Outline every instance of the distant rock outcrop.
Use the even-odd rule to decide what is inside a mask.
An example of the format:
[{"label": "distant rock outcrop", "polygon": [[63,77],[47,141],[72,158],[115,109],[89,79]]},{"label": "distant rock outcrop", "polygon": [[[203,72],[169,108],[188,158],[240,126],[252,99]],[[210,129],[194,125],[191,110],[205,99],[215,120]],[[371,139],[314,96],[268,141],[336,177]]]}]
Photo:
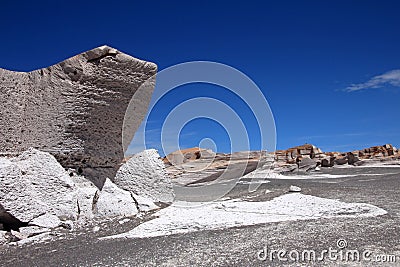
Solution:
[{"label": "distant rock outcrop", "polygon": [[216,155],[216,153],[209,149],[204,149],[197,147],[193,147],[195,148],[191,148],[180,150],[178,150],[169,154],[163,159],[164,163],[173,165],[177,165],[185,163],[189,161],[193,161],[193,160],[209,158],[210,159],[214,158]]},{"label": "distant rock outcrop", "polygon": [[305,156],[309,158],[313,159],[322,155],[323,153],[320,149],[313,145],[309,144],[305,144],[305,145],[298,146],[290,148],[286,150],[279,150],[275,152],[275,159],[278,161],[285,161],[288,163],[295,163],[300,159]]},{"label": "distant rock outcrop", "polygon": [[[124,152],[145,115],[154,87],[154,76],[158,68],[155,64],[137,59],[106,46],[102,46],[75,56],[53,66],[25,73],[0,69],[0,97],[2,101],[2,107],[0,111],[0,154],[8,156],[19,155],[30,147],[36,148],[54,155],[63,167],[75,169],[101,188],[106,178],[113,179],[116,172],[124,156]],[[130,116],[124,121],[125,113],[134,94],[136,99],[132,104],[128,113]],[[122,141],[122,132],[124,128],[124,145]],[[145,90],[138,90],[142,85]]]},{"label": "distant rock outcrop", "polygon": [[275,169],[279,172],[284,172],[307,171],[314,170],[317,166],[326,167],[333,167],[336,165],[362,165],[368,162],[373,163],[377,160],[382,161],[398,158],[400,158],[400,154],[396,147],[392,146],[390,143],[382,146],[376,146],[360,150],[349,152],[323,152],[314,145],[307,144],[295,147],[285,150],[280,150],[275,152],[275,161],[276,159]]},{"label": "distant rock outcrop", "polygon": [[399,153],[398,149],[392,145],[390,144],[386,144],[382,146],[375,146],[361,150],[357,151],[353,151],[352,153],[358,157],[364,159],[378,158],[389,157],[394,156]]},{"label": "distant rock outcrop", "polygon": [[[195,185],[212,182],[216,180],[227,180],[241,177],[265,165],[267,161],[270,165],[274,158],[265,151],[249,151],[233,152],[232,154],[216,153],[211,150],[198,148],[197,147],[176,151],[170,154],[163,159],[166,166],[166,171],[176,184],[185,185]],[[174,161],[174,165],[170,163]]]}]

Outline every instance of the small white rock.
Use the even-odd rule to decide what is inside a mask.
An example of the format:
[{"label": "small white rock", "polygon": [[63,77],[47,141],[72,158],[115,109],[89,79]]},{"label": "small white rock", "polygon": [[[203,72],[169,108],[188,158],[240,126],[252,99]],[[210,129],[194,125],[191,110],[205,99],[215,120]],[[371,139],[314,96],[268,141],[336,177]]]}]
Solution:
[{"label": "small white rock", "polygon": [[20,234],[29,238],[30,237],[40,234],[45,233],[50,231],[50,229],[37,226],[29,226],[27,227],[23,227],[19,229]]},{"label": "small white rock", "polygon": [[301,192],[302,190],[300,187],[291,185],[289,189],[289,192]]},{"label": "small white rock", "polygon": [[134,200],[129,192],[118,187],[112,182],[107,178],[101,191],[100,191],[96,205],[96,215],[99,217],[124,217],[136,215],[138,212],[135,201]]},{"label": "small white rock", "polygon": [[61,225],[61,221],[57,216],[50,214],[45,214],[43,215],[33,219],[30,223],[32,225],[48,228],[55,228]]},{"label": "small white rock", "polygon": [[128,218],[126,218],[124,219],[120,221],[119,220],[119,224],[121,224],[121,225],[130,221],[130,219]]},{"label": "small white rock", "polygon": [[28,238],[28,236],[17,231],[11,230],[11,234],[20,240],[22,240]]}]

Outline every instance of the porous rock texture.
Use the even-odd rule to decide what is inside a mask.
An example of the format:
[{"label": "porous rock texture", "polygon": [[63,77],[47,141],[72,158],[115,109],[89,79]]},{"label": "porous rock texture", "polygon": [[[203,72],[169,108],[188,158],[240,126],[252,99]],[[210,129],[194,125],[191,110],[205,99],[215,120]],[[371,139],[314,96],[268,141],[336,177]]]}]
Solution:
[{"label": "porous rock texture", "polygon": [[[148,186],[146,193],[137,190],[137,200],[129,190],[121,189],[108,178],[101,191],[91,182],[73,172],[65,170],[51,154],[31,148],[14,158],[0,157],[0,223],[6,231],[19,229],[28,226],[36,226],[49,229],[64,226],[72,221],[84,222],[95,217],[104,218],[132,216],[139,212],[158,208],[148,196],[152,194],[152,189]],[[158,201],[168,199],[159,192],[165,192],[165,185],[158,182],[153,185],[161,187],[154,190]],[[158,168],[154,173],[149,169],[144,176],[162,173]],[[155,158],[151,152],[149,157],[144,160],[153,162]],[[155,163],[148,163],[149,168]],[[141,184],[140,179],[135,182]],[[170,194],[173,194],[171,189]]]},{"label": "porous rock texture", "polygon": [[115,177],[115,184],[121,188],[131,193],[135,199],[138,199],[139,205],[147,205],[141,202],[142,198],[149,199],[155,202],[171,203],[174,199],[173,187],[171,181],[167,175],[165,170],[165,166],[158,153],[155,149],[149,149],[135,155],[131,158],[123,165],[119,169]]},{"label": "porous rock texture", "polygon": [[102,217],[131,216],[135,215],[139,212],[135,201],[131,194],[127,191],[119,188],[113,183],[108,179],[107,179],[104,184],[103,188],[95,198],[96,200],[95,213]]},{"label": "porous rock texture", "polygon": [[[0,97],[2,101],[2,107],[0,111],[0,154],[8,156],[15,156],[32,147],[51,153],[64,167],[76,169],[101,188],[106,178],[113,178],[124,156],[124,152],[145,115],[154,87],[155,75],[158,68],[155,64],[137,59],[106,46],[102,46],[75,56],[53,66],[29,72],[17,72],[0,69]],[[126,110],[129,115],[125,117]]]},{"label": "porous rock texture", "polygon": [[74,197],[74,183],[60,164],[50,154],[33,149],[28,149],[19,156],[11,159],[0,158],[0,202],[8,212],[23,222],[28,222],[46,213],[49,213],[65,219],[74,219],[77,213],[77,203]]}]

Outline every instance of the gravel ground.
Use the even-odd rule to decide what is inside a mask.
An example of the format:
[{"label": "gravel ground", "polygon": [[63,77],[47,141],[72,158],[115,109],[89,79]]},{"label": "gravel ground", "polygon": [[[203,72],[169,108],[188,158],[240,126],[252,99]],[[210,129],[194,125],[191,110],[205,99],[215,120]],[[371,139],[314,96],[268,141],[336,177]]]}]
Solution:
[{"label": "gravel ground", "polygon": [[[304,194],[340,200],[346,202],[360,202],[375,205],[386,210],[388,214],[383,216],[367,218],[341,218],[283,222],[210,231],[203,231],[169,236],[139,239],[98,240],[99,237],[128,231],[141,222],[148,219],[150,215],[140,219],[132,219],[129,223],[120,224],[116,221],[104,222],[100,224],[101,231],[92,232],[93,224],[72,233],[61,233],[48,242],[21,246],[11,246],[0,248],[1,266],[400,266],[400,203],[397,198],[400,187],[400,168],[347,168],[345,169],[323,169],[323,173],[337,175],[353,174],[358,176],[337,178],[314,179],[312,175],[307,179],[296,180],[270,179],[270,183],[261,185],[256,192],[248,193],[248,185],[239,185],[228,195],[235,198],[251,196],[250,201],[266,201],[287,192],[290,185],[300,186]],[[291,261],[288,255],[284,256],[288,261],[280,260],[276,258],[263,261],[258,258],[264,255],[261,250],[267,249],[267,256],[274,250],[297,251],[301,254],[304,250],[314,250],[318,258],[323,250],[337,249],[338,240],[346,241],[347,245],[343,252],[356,250],[361,254],[366,251],[371,261],[357,261],[329,258],[326,254],[323,261]],[[383,255],[388,259],[394,254],[396,262],[382,263],[375,261]],[[270,193],[264,194],[267,189]]]}]

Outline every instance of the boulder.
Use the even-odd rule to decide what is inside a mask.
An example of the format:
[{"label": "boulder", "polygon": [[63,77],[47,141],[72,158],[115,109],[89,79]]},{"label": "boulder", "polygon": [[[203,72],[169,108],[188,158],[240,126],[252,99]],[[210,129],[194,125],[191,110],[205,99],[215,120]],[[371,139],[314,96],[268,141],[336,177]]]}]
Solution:
[{"label": "boulder", "polygon": [[99,189],[91,182],[82,176],[72,173],[71,179],[72,179],[75,185],[76,190],[75,191],[75,197],[77,202],[78,210],[78,214],[77,216],[79,220],[84,220],[93,219],[94,215],[93,210],[95,206],[95,196],[99,194]]},{"label": "boulder", "polygon": [[0,173],[0,202],[6,210],[22,222],[28,222],[44,214],[52,214],[65,219],[69,218],[74,219],[77,213],[77,205],[74,196],[74,184],[70,177],[53,156],[48,153],[39,151],[31,148],[15,158],[10,159],[0,158]]},{"label": "boulder", "polygon": [[331,157],[329,156],[327,157],[322,159],[321,162],[321,167],[333,167],[335,162],[333,161],[335,161],[335,157]]},{"label": "boulder", "polygon": [[37,217],[30,221],[29,225],[31,225],[46,228],[55,228],[61,226],[61,221],[57,216],[47,213],[38,217]]},{"label": "boulder", "polygon": [[301,188],[297,186],[291,185],[289,188],[289,192],[300,192],[303,190]]},{"label": "boulder", "polygon": [[118,188],[111,180],[107,179],[104,184],[103,188],[95,198],[95,207],[94,212],[96,216],[101,217],[124,217],[136,215],[139,211],[138,212],[137,204],[131,193],[125,190]]},{"label": "boulder", "polygon": [[274,172],[279,173],[290,173],[298,170],[298,165],[294,164],[283,164],[285,165],[275,166],[273,168]]},{"label": "boulder", "polygon": [[96,204],[95,196],[99,195],[99,190],[94,186],[87,186],[85,187],[81,187],[77,188],[76,192],[76,197],[78,208],[78,219],[83,220],[93,219],[95,216],[93,212],[93,210]]},{"label": "boulder", "polygon": [[[48,153],[39,151],[35,149],[29,149],[16,158],[0,158],[0,223],[3,229],[8,231],[13,230],[18,231],[21,227],[34,226],[45,228],[53,228],[61,226],[65,228],[72,228],[70,220],[88,220],[96,217],[131,216],[138,213],[138,206],[144,211],[158,208],[150,198],[138,196],[139,203],[133,198],[130,192],[119,188],[109,180],[101,192],[93,183],[70,171],[66,171],[53,156]],[[151,188],[148,184],[147,193],[151,194]],[[153,185],[162,187],[162,183],[156,183]],[[159,188],[154,192],[160,192]]]},{"label": "boulder", "polygon": [[348,152],[347,154],[348,164],[353,165],[357,162],[360,161],[359,157],[353,153],[352,152]]},{"label": "boulder", "polygon": [[30,147],[34,147],[43,151],[48,152],[55,156],[62,166],[74,168],[90,179],[100,188],[104,182],[106,177],[113,178],[124,156],[124,152],[147,112],[147,108],[152,94],[157,67],[155,64],[134,58],[108,46],[102,46],[75,56],[53,66],[29,72],[17,72],[0,69],[0,97],[2,104],[0,111],[0,154],[8,156],[18,155]]},{"label": "boulder", "polygon": [[335,164],[338,165],[343,165],[348,163],[348,159],[345,157],[339,157],[341,158],[336,158],[334,161]]},{"label": "boulder", "polygon": [[304,157],[298,158],[298,169],[301,171],[309,171],[314,170],[317,166],[318,165],[316,161],[315,161],[309,157],[305,156],[302,156]]},{"label": "boulder", "polygon": [[160,202],[169,203],[174,200],[174,194],[171,181],[165,171],[165,166],[157,151],[153,149],[149,149],[135,155],[120,167],[115,177],[115,184],[122,189],[130,192],[134,198],[138,200],[140,206],[143,199],[144,206],[147,198],[153,202]]}]

